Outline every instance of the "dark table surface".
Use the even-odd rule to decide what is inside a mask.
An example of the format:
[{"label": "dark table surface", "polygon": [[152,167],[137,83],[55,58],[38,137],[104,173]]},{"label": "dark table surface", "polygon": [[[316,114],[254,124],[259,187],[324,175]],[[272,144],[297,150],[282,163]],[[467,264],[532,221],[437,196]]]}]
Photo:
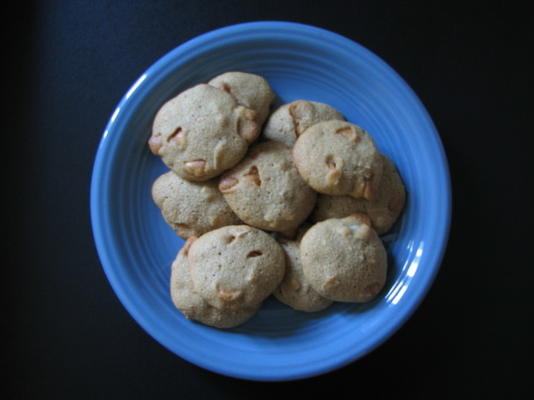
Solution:
[{"label": "dark table surface", "polygon": [[[72,1],[24,2],[4,14],[7,70],[3,78],[7,89],[4,134],[7,139],[7,222],[4,241],[8,256],[2,294],[8,318],[4,318],[7,376],[3,383],[11,398],[103,398],[134,399],[157,398],[234,399],[283,395],[382,398],[485,398],[495,393],[518,399],[532,387],[531,343],[532,339],[532,259],[528,256],[532,206],[532,166],[533,63],[529,61],[534,49],[532,14],[510,3],[477,5],[467,1],[455,6],[451,2],[361,1]],[[325,375],[295,382],[273,383],[251,382],[219,376],[183,361],[156,342],[133,320],[119,302],[104,276],[93,242],[89,216],[89,184],[94,156],[104,127],[117,102],[137,77],[163,54],[196,35],[225,25],[254,20],[288,20],[320,26],[347,36],[378,54],[404,77],[425,104],[440,133],[449,160],[453,187],[453,218],[448,249],[435,284],[414,316],[386,343],[356,363]]]}]

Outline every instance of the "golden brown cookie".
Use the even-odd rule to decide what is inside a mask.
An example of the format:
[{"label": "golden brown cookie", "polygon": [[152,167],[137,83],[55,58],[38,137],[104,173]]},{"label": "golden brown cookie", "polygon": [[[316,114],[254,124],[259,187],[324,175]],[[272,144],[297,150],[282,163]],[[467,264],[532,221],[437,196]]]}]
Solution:
[{"label": "golden brown cookie", "polygon": [[214,177],[235,165],[245,155],[249,144],[255,140],[259,133],[259,127],[256,121],[256,112],[237,103],[233,96],[224,91],[206,84],[199,84],[183,92],[167,102],[160,108],[155,117],[151,136],[149,140],[149,147],[153,153],[160,156],[166,165],[183,178],[192,181],[204,181]]},{"label": "golden brown cookie", "polygon": [[293,156],[299,172],[306,182],[314,189],[320,193],[334,195],[349,195],[356,198],[362,197],[369,200],[375,197],[383,170],[382,159],[371,136],[359,126],[343,121],[331,120],[317,123],[305,130],[298,138],[293,148]]},{"label": "golden brown cookie", "polygon": [[252,146],[246,157],[237,165],[222,176],[219,184],[219,188],[230,207],[243,222],[262,229],[281,232],[295,229],[305,220],[315,206],[316,194],[304,181],[299,174],[292,159],[291,150],[282,144],[274,141],[267,141]]},{"label": "golden brown cookie", "polygon": [[317,223],[306,232],[301,241],[300,248],[300,254],[304,275],[312,287],[321,295],[334,301],[349,302],[366,302],[372,300],[382,289],[386,281],[387,267],[387,254],[382,242],[370,224],[369,218],[363,214],[337,219],[330,219]]},{"label": "golden brown cookie", "polygon": [[274,99],[275,95],[267,81],[262,77],[254,74],[236,71],[230,71],[217,76],[209,81],[208,84],[225,91],[234,97],[239,104],[255,111],[256,111],[256,123],[261,127],[265,121],[269,113],[271,104]]},{"label": "golden brown cookie", "polygon": [[182,178],[173,172],[169,171],[157,178],[152,187],[152,196],[155,203],[160,209],[164,219],[171,228],[182,238],[187,238],[193,235],[199,235],[222,226],[239,224],[240,220],[227,204],[217,186],[219,181],[213,180],[202,182],[190,182]]},{"label": "golden brown cookie", "polygon": [[189,269],[189,263],[187,257],[188,249],[196,237],[192,237],[187,241],[182,249],[178,252],[177,256],[172,265],[170,284],[170,292],[172,300],[176,308],[180,310],[187,319],[195,320],[207,325],[219,328],[227,328],[234,327],[243,323],[250,319],[259,309],[259,305],[251,308],[246,308],[233,311],[225,310],[221,310],[211,306],[201,297],[194,290]]},{"label": "golden brown cookie", "polygon": [[318,294],[311,286],[306,279],[302,270],[302,265],[300,261],[299,244],[297,241],[285,240],[278,240],[285,253],[286,257],[286,272],[282,281],[273,293],[278,300],[296,310],[308,312],[316,312],[324,309],[332,304],[332,300],[327,299]]},{"label": "golden brown cookie", "polygon": [[381,235],[388,232],[399,216],[404,206],[406,197],[404,185],[393,163],[385,156],[383,156],[384,167],[380,185],[374,200],[358,199],[348,196],[342,196],[318,195],[317,204],[312,215],[312,219],[316,221],[320,221],[331,218],[341,218],[354,213],[366,213],[370,217],[374,229]]},{"label": "golden brown cookie", "polygon": [[188,256],[192,279],[195,291],[211,305],[219,309],[230,310],[236,310],[254,307],[272,293],[284,276],[285,270],[285,257],[282,248],[270,235],[258,229],[245,225],[236,225],[219,228],[203,235],[192,244]]},{"label": "golden brown cookie", "polygon": [[303,100],[297,100],[290,103],[282,105],[273,112],[269,117],[262,133],[262,137],[268,140],[272,140],[280,142],[289,147],[293,146],[298,136],[304,132],[307,128],[314,124],[322,121],[335,120],[344,120],[342,115],[336,110],[328,105],[323,103]]}]

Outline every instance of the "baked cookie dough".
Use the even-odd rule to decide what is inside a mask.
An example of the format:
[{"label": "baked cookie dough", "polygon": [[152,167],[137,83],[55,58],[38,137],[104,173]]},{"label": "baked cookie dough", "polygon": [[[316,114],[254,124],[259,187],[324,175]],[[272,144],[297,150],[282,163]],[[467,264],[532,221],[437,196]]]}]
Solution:
[{"label": "baked cookie dough", "polygon": [[255,111],[256,111],[256,123],[261,127],[265,121],[270,111],[270,106],[274,99],[275,95],[267,81],[262,77],[254,74],[236,71],[230,71],[217,76],[209,81],[208,84],[225,91],[234,97],[239,104]]},{"label": "baked cookie dough", "polygon": [[321,295],[334,301],[347,302],[366,302],[372,300],[382,289],[385,283],[387,271],[387,254],[382,242],[370,224],[369,218],[364,213],[339,219],[329,219],[318,223],[311,227],[304,235],[300,244],[300,254],[304,275],[312,287]]},{"label": "baked cookie dough", "polygon": [[337,110],[326,104],[318,102],[302,100],[297,100],[290,103],[282,105],[273,112],[267,121],[262,134],[263,138],[280,142],[289,147],[293,146],[298,136],[304,132],[307,128],[314,124],[322,121],[335,120],[344,120],[343,116]]},{"label": "baked cookie dough", "polygon": [[191,278],[187,256],[189,248],[196,237],[191,237],[185,244],[183,248],[178,252],[177,256],[172,265],[170,284],[170,290],[171,298],[176,308],[180,310],[187,319],[195,320],[207,325],[219,328],[227,328],[234,327],[243,323],[250,319],[259,309],[259,305],[251,308],[246,308],[233,311],[225,310],[221,310],[211,306],[200,296],[194,292],[193,284]]},{"label": "baked cookie dough", "polygon": [[343,121],[332,120],[317,123],[305,130],[298,138],[293,148],[293,156],[299,172],[305,181],[314,189],[320,193],[334,195],[349,195],[356,198],[362,197],[371,200],[375,197],[383,170],[382,159],[371,136],[359,126]]},{"label": "baked cookie dough", "polygon": [[237,103],[233,96],[224,91],[206,84],[199,84],[181,93],[164,104],[156,114],[149,143],[149,147],[153,153],[160,156],[166,165],[183,178],[192,181],[204,181],[214,177],[235,165],[245,155],[249,144],[255,140],[259,133],[259,127],[256,121],[256,112]]},{"label": "baked cookie dough", "polygon": [[379,235],[384,234],[389,231],[399,216],[404,206],[406,197],[404,185],[394,165],[387,157],[382,155],[384,167],[381,182],[374,200],[358,199],[348,196],[341,196],[319,195],[317,199],[317,203],[311,218],[316,221],[320,221],[331,218],[341,218],[354,213],[365,213],[370,217],[373,227]]},{"label": "baked cookie dough", "polygon": [[327,299],[318,294],[311,286],[306,279],[302,270],[302,265],[300,261],[299,244],[297,241],[285,240],[278,240],[285,253],[286,257],[286,273],[281,283],[275,290],[273,294],[278,300],[296,310],[308,312],[315,312],[323,310],[332,304],[332,300]]},{"label": "baked cookie dough", "polygon": [[220,228],[209,232],[203,235],[192,244],[189,250],[188,257],[192,279],[195,291],[211,305],[221,310],[237,310],[247,308],[253,308],[271,294],[281,281],[285,272],[285,257],[282,249],[275,239],[261,230],[245,225],[235,225]]},{"label": "baked cookie dough", "polygon": [[172,229],[182,238],[187,238],[193,235],[199,236],[204,233],[223,226],[239,224],[241,222],[225,201],[217,186],[217,179],[204,182],[190,182],[182,178],[173,172],[169,171],[157,178],[152,187],[152,197],[156,205],[160,208],[163,218]]},{"label": "baked cookie dough", "polygon": [[238,217],[245,223],[265,230],[282,232],[296,229],[310,214],[315,204],[316,194],[304,181],[299,174],[292,159],[291,150],[282,144],[274,141],[267,141],[252,146],[246,157],[237,165],[222,176],[219,185],[219,189],[223,194],[226,201]]}]

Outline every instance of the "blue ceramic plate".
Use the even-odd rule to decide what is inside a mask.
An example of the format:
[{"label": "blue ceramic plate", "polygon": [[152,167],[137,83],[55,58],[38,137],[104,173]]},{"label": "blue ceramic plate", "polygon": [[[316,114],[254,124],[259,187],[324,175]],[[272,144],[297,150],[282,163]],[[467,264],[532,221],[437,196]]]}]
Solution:
[{"label": "blue ceramic plate", "polygon": [[[200,36],[177,47],[154,64],[133,84],[114,111],[101,140],[94,166],[91,191],[91,211],[94,236],[103,267],[112,286],[120,300],[139,324],[160,343],[179,356],[197,365],[222,374],[254,380],[287,380],[321,374],[356,360],[376,347],[393,334],[418,306],[434,279],[446,246],[451,211],[450,186],[446,159],[438,134],[426,110],[407,84],[382,60],[365,48],[337,34],[311,26],[280,22],[257,22],[229,26]],[[397,166],[407,188],[407,205],[402,217],[386,240],[389,256],[389,278],[386,287],[377,300],[366,305],[338,304],[322,312],[310,314],[294,311],[272,299],[268,300],[256,316],[244,325],[231,330],[218,330],[187,320],[174,308],[169,295],[168,285],[171,263],[182,243],[164,222],[150,195],[151,183],[166,169],[160,160],[149,152],[146,144],[154,115],[163,102],[185,89],[228,70],[248,71],[265,77],[283,102],[305,99],[328,103],[343,113],[348,120],[362,126],[373,135],[380,150],[392,159]]]}]

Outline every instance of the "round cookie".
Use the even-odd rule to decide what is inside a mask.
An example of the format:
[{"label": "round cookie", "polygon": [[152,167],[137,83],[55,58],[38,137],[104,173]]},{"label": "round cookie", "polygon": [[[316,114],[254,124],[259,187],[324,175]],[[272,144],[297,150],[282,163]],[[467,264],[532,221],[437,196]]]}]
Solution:
[{"label": "round cookie", "polygon": [[220,228],[209,232],[203,235],[192,244],[188,256],[192,279],[195,291],[211,305],[217,308],[227,310],[235,310],[253,307],[270,295],[283,278],[285,271],[285,257],[282,249],[275,239],[261,230],[245,225],[234,225]]},{"label": "round cookie", "polygon": [[308,312],[316,312],[324,309],[331,305],[333,301],[321,296],[313,289],[306,279],[302,270],[302,265],[300,261],[299,245],[298,241],[281,240],[279,242],[286,255],[286,273],[281,283],[275,290],[273,294],[278,300],[296,310]]},{"label": "round cookie", "polygon": [[375,196],[383,170],[382,159],[371,136],[359,126],[343,121],[332,120],[317,123],[305,130],[298,138],[293,148],[294,159],[299,172],[306,182],[317,191],[324,194],[337,195],[349,195],[356,198],[362,197],[371,200]]},{"label": "round cookie", "polygon": [[172,229],[182,238],[187,238],[193,235],[199,235],[222,226],[239,224],[240,220],[233,212],[224,199],[217,186],[217,180],[212,180],[205,182],[189,182],[170,171],[157,178],[152,187],[152,197],[156,205],[160,208],[163,218]]},{"label": "round cookie", "polygon": [[252,146],[246,157],[237,165],[222,176],[219,187],[229,205],[239,218],[247,224],[266,230],[282,232],[296,229],[307,217],[311,212],[315,204],[316,194],[304,181],[299,174],[292,159],[291,150],[282,144],[274,141],[267,141]]},{"label": "round cookie", "polygon": [[282,105],[271,114],[262,133],[263,137],[269,140],[274,140],[282,143],[289,147],[293,146],[298,136],[304,132],[307,128],[314,124],[322,121],[335,120],[344,120],[343,116],[336,110],[328,105],[323,103],[303,100],[297,100],[290,103]]},{"label": "round cookie", "polygon": [[164,104],[156,114],[149,143],[149,147],[153,153],[160,156],[166,165],[183,178],[192,181],[204,181],[219,175],[225,170],[234,166],[245,154],[249,144],[255,140],[259,133],[259,125],[255,122],[256,112],[237,103],[232,95],[207,84],[199,84],[181,93]]},{"label": "round cookie", "polygon": [[331,218],[341,218],[354,213],[365,213],[370,217],[373,227],[379,235],[388,232],[397,219],[404,206],[406,197],[404,185],[394,165],[387,157],[383,155],[383,159],[384,167],[381,182],[378,188],[377,194],[374,200],[358,199],[348,196],[341,196],[319,195],[317,199],[317,203],[311,218],[316,221],[320,221]]},{"label": "round cookie", "polygon": [[372,227],[367,216],[361,214],[338,219],[329,219],[318,223],[311,227],[302,238],[300,245],[300,253],[304,275],[313,288],[321,295],[334,301],[349,302],[367,302],[374,298],[381,290],[385,283],[387,271],[387,254],[382,242]]},{"label": "round cookie", "polygon": [[274,99],[275,95],[267,81],[263,77],[249,73],[234,71],[230,71],[217,76],[209,81],[208,84],[225,91],[233,96],[239,104],[257,112],[256,121],[260,127],[263,125],[270,111],[270,106]]},{"label": "round cookie", "polygon": [[185,244],[183,248],[178,252],[177,256],[172,265],[170,284],[170,290],[171,298],[176,308],[180,310],[187,319],[195,320],[207,325],[219,328],[227,328],[234,327],[243,323],[250,319],[259,310],[259,305],[249,308],[241,309],[234,311],[224,310],[220,310],[210,305],[200,296],[194,292],[193,284],[191,278],[187,256],[188,251],[190,246],[197,237],[191,237]]}]

